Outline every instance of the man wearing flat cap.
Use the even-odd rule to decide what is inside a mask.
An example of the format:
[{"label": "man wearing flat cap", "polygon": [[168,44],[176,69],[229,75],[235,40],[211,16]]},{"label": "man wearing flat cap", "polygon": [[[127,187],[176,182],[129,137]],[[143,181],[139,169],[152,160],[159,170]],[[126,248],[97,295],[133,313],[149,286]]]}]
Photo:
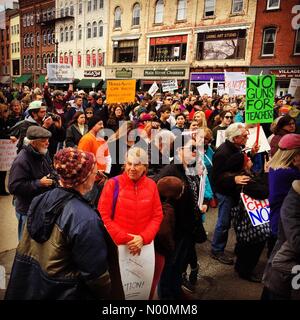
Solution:
[{"label": "man wearing flat cap", "polygon": [[28,210],[32,200],[36,196],[43,193],[53,187],[55,187],[55,180],[54,178],[56,175],[52,167],[48,153],[49,139],[51,136],[51,132],[39,126],[30,126],[26,133],[27,145],[24,146],[15,159],[11,167],[8,186],[10,193],[14,195],[16,214],[18,221],[18,236],[20,240],[26,219]]}]

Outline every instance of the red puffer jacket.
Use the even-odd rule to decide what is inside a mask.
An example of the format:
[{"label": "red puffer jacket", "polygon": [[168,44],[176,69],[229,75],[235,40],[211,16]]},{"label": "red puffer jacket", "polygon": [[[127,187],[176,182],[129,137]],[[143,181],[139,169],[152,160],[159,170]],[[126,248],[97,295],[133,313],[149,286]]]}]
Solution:
[{"label": "red puffer jacket", "polygon": [[134,238],[128,233],[142,236],[144,244],[149,244],[154,238],[159,229],[163,217],[162,208],[156,184],[153,180],[144,176],[136,183],[131,180],[125,172],[124,174],[118,176],[119,184],[119,195],[116,203],[114,219],[111,219],[114,188],[115,182],[111,178],[106,184],[102,191],[100,200],[98,206],[101,216],[106,227],[114,242],[118,245],[127,243]]}]

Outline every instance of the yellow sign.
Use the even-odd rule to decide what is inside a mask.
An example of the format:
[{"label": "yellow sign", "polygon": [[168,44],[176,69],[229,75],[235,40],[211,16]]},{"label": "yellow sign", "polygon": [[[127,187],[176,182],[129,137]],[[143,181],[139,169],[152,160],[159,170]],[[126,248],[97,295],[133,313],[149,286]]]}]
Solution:
[{"label": "yellow sign", "polygon": [[134,102],[136,91],[136,80],[107,80],[106,101],[108,104],[117,103],[121,103]]}]

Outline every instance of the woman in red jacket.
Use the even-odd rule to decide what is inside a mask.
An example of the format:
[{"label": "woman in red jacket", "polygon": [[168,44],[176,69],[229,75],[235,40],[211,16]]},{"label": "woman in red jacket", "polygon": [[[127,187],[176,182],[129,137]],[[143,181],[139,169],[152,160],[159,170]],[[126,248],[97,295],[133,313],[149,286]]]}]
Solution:
[{"label": "woman in red jacket", "polygon": [[155,182],[146,176],[148,165],[148,157],[146,152],[142,149],[137,147],[132,147],[127,153],[124,173],[118,176],[119,191],[113,215],[112,211],[114,190],[115,186],[115,182],[112,178],[107,182],[102,192],[98,207],[107,230],[116,245],[126,244],[131,254],[139,254],[143,245],[149,244],[155,237],[159,229],[161,221],[163,216],[161,203],[156,184]]}]

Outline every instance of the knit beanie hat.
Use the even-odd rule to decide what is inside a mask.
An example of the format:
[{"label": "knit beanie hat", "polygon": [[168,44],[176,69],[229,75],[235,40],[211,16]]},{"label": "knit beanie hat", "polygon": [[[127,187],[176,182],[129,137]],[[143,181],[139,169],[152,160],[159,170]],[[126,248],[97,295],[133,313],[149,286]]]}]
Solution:
[{"label": "knit beanie hat", "polygon": [[100,116],[96,115],[95,115],[89,119],[88,124],[88,130],[90,131],[99,121],[103,121],[103,120]]},{"label": "knit beanie hat", "polygon": [[96,158],[92,153],[88,152],[84,152],[74,148],[66,148],[57,152],[54,158],[54,167],[60,177],[61,182],[64,188],[69,188],[74,187],[83,184],[88,178],[91,174],[96,163]]},{"label": "knit beanie hat", "polygon": [[278,143],[280,149],[285,150],[289,150],[296,149],[300,148],[300,134],[286,134],[280,139],[279,144]]}]

